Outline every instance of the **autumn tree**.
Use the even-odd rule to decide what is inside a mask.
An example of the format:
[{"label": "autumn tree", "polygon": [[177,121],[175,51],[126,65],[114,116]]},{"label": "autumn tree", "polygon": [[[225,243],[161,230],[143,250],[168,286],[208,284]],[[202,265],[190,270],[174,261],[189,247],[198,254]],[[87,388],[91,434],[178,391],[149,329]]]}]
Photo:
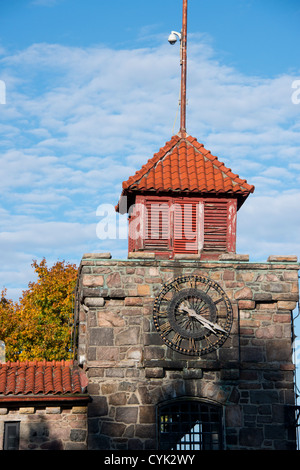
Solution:
[{"label": "autumn tree", "polygon": [[0,338],[6,343],[6,360],[12,360],[39,359],[54,360],[71,359],[71,346],[74,304],[74,293],[77,276],[77,269],[76,265],[58,261],[50,269],[44,258],[39,264],[35,260],[32,265],[37,273],[37,281],[29,283],[27,290],[23,291],[22,297],[15,303],[6,299],[5,292],[2,293],[2,300],[0,306]]},{"label": "autumn tree", "polygon": [[19,351],[19,347],[17,338],[18,334],[18,329],[20,322],[18,312],[18,305],[11,300],[7,298],[7,290],[3,289],[1,293],[0,308],[0,340],[5,341],[6,351],[6,358],[12,358],[18,355]]}]

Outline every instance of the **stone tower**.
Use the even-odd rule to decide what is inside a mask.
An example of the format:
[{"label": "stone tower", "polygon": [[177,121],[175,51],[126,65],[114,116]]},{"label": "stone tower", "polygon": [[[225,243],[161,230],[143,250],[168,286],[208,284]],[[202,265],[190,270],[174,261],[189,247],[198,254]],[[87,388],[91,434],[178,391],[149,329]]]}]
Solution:
[{"label": "stone tower", "polygon": [[[86,253],[81,261],[76,292],[76,322],[78,326],[78,360],[88,376],[90,400],[88,419],[88,449],[122,450],[281,449],[296,449],[294,366],[292,358],[293,324],[292,313],[298,301],[298,263],[296,257],[270,256],[265,262],[251,263],[248,255],[236,254],[236,214],[254,188],[229,169],[185,131],[185,109],[181,104],[181,126],[179,134],[174,136],[139,170],[125,182],[116,210],[129,215],[128,260],[112,259],[110,253]],[[187,0],[183,0],[182,59],[182,103],[185,103],[185,86],[186,18]]]},{"label": "stone tower", "polygon": [[292,314],[298,299],[298,275],[299,265],[296,257],[270,256],[266,262],[254,263],[249,261],[249,256],[226,251],[213,254],[213,259],[202,258],[202,253],[178,253],[171,257],[146,249],[129,252],[127,260],[112,260],[110,253],[84,254],[80,266],[76,297],[76,307],[79,333],[78,358],[89,379],[88,390],[92,398],[89,408],[89,448],[110,450],[135,449],[153,450],[244,449],[294,449],[296,445],[294,371],[292,356],[293,327]]}]

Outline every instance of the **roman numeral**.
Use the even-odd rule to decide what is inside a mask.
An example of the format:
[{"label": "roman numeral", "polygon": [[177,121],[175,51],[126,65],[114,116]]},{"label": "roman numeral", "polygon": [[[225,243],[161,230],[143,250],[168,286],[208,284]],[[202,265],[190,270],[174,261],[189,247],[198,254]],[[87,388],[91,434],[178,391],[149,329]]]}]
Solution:
[{"label": "roman numeral", "polygon": [[176,332],[172,340],[172,342],[175,346],[179,347],[179,345],[182,340],[181,336]]},{"label": "roman numeral", "polygon": [[162,318],[166,318],[168,314],[168,311],[166,310],[161,310],[160,312],[159,310],[158,316]]},{"label": "roman numeral", "polygon": [[170,333],[170,332],[172,329],[170,324],[169,321],[166,321],[166,322],[161,325],[160,324],[160,329],[162,333],[166,335],[166,334]]},{"label": "roman numeral", "polygon": [[196,351],[196,346],[195,339],[193,338],[189,338],[189,349],[195,351]]},{"label": "roman numeral", "polygon": [[175,291],[178,292],[180,291],[180,288],[177,280],[176,279],[172,285]]}]

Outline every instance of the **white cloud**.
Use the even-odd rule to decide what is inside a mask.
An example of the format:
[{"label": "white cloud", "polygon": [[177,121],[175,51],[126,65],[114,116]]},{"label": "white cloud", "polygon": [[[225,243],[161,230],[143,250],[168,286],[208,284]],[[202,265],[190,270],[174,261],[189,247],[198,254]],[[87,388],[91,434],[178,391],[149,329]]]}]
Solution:
[{"label": "white cloud", "polygon": [[300,259],[300,241],[299,237],[300,229],[300,213],[299,208],[300,194],[299,190],[290,191],[285,190],[280,193],[267,195],[250,196],[238,214],[238,244],[240,252],[247,252],[251,251],[252,258],[257,261],[265,261],[269,255],[297,255]]},{"label": "white cloud", "polygon": [[[0,62],[6,77],[8,93],[7,104],[0,110],[0,183],[2,198],[0,230],[1,250],[6,262],[0,274],[0,283],[7,279],[13,289],[12,271],[16,273],[16,278],[24,280],[29,271],[25,266],[29,259],[39,256],[79,259],[84,251],[112,251],[113,256],[126,256],[126,242],[100,241],[96,235],[96,208],[102,203],[117,204],[121,190],[121,183],[137,170],[170,139],[178,105],[180,67],[178,51],[167,46],[135,50],[116,50],[100,47],[82,49],[56,45],[36,44],[13,55],[0,58]],[[239,213],[239,250],[263,257],[292,250],[292,254],[300,254],[300,247],[295,233],[300,230],[298,211],[300,170],[300,107],[291,102],[292,76],[283,76],[272,79],[245,76],[217,61],[213,49],[201,38],[200,46],[191,40],[189,48],[187,130],[236,173],[256,186],[255,196],[251,195]],[[175,134],[180,125],[177,120]]]}]

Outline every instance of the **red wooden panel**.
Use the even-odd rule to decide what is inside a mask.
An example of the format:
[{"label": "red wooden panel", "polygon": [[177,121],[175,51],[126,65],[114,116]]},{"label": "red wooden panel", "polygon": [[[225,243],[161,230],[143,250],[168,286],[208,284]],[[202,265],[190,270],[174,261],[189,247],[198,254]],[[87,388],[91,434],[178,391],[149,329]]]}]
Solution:
[{"label": "red wooden panel", "polygon": [[235,199],[231,199],[233,200],[229,200],[228,207],[228,228],[227,247],[227,251],[230,252],[235,252],[236,250],[236,229],[237,207],[237,200]]},{"label": "red wooden panel", "polygon": [[204,201],[204,251],[214,251],[227,252],[228,221],[228,200],[222,201]]},{"label": "red wooden panel", "polygon": [[213,199],[172,197],[137,196],[136,203],[129,220],[129,251],[146,250],[158,253],[184,253],[197,254],[203,250],[203,257],[211,253],[234,252],[236,243],[236,199]]},{"label": "red wooden panel", "polygon": [[174,245],[173,247],[174,253],[184,253],[197,254],[199,249],[198,242],[199,242],[198,229],[199,223],[198,204],[197,202],[183,201],[176,201],[173,207],[174,219]]},{"label": "red wooden panel", "polygon": [[145,216],[144,239],[144,245],[145,249],[169,249],[170,243],[170,206],[169,201],[161,201],[145,200]]}]

